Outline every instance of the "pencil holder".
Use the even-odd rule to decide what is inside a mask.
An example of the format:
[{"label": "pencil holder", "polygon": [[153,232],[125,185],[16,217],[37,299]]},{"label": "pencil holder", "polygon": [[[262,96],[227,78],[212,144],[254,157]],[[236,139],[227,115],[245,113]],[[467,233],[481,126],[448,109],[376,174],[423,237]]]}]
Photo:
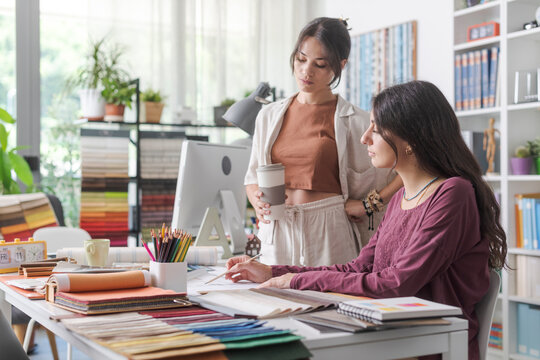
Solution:
[{"label": "pencil holder", "polygon": [[150,273],[152,286],[158,287],[163,289],[172,290],[178,292],[187,292],[187,262],[158,262],[150,261]]}]

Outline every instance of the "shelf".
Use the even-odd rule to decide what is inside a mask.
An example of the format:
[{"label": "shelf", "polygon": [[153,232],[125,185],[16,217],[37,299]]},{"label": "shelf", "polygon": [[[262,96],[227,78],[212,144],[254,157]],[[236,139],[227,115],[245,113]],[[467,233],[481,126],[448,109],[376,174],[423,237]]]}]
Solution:
[{"label": "shelf", "polygon": [[483,179],[488,182],[494,182],[501,181],[501,176],[499,175],[494,175],[486,176],[488,175],[483,175]]},{"label": "shelf", "polygon": [[471,117],[483,115],[499,115],[500,113],[500,107],[492,107],[490,108],[486,108],[471,110],[460,111],[456,112],[456,116],[460,118],[467,117]]},{"label": "shelf", "polygon": [[485,47],[488,45],[499,43],[500,39],[500,36],[495,36],[497,37],[492,37],[484,39],[454,45],[454,51],[458,51],[467,50],[478,48]]},{"label": "shelf", "polygon": [[499,6],[500,2],[498,1],[491,1],[493,2],[489,2],[482,4],[477,5],[467,8],[458,10],[454,12],[454,18],[455,18],[468,15],[477,13]]},{"label": "shelf", "polygon": [[516,296],[509,296],[509,301],[513,302],[526,303],[526,304],[539,305],[540,307],[540,298],[535,298]]},{"label": "shelf", "polygon": [[508,250],[508,254],[519,255],[537,256],[540,257],[540,250],[532,250],[520,248],[509,248]]},{"label": "shelf", "polygon": [[540,181],[540,175],[509,175],[508,178],[509,181]]},{"label": "shelf", "polygon": [[536,109],[540,110],[540,102],[530,102],[526,103],[514,104],[508,105],[508,111],[515,111],[532,109]]},{"label": "shelf", "polygon": [[508,33],[507,38],[509,39],[507,40],[519,39],[523,39],[536,41],[540,41],[540,27],[539,27],[527,30],[522,30],[514,32]]},{"label": "shelf", "polygon": [[[226,128],[237,129],[237,127],[233,126],[226,125],[206,124],[201,123],[191,124],[164,123],[152,123],[140,122],[139,125],[146,127],[163,127],[167,126],[189,128]],[[105,121],[102,120],[98,121],[89,121],[86,119],[77,120],[77,123],[82,125],[93,124],[101,124],[112,125],[116,124],[119,126],[135,126],[138,124],[135,122]]]},{"label": "shelf", "polygon": [[510,355],[509,353],[509,358],[515,360],[537,360],[538,358],[528,356],[520,354],[515,353],[511,353]]},{"label": "shelf", "polygon": [[492,356],[499,357],[503,357],[503,352],[502,350],[490,347],[488,347],[487,353],[490,357]]}]

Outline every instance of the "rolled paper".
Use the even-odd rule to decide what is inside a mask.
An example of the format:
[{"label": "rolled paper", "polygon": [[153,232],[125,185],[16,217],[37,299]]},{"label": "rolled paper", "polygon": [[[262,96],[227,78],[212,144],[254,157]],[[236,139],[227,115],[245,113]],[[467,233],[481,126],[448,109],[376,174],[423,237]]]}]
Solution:
[{"label": "rolled paper", "polygon": [[[109,250],[108,260],[105,266],[109,266],[115,263],[148,263],[151,259],[147,251],[144,247],[111,247]],[[219,258],[218,255],[218,247],[212,246],[199,246],[201,247],[190,246],[187,253],[185,260],[188,264],[199,265],[216,265]],[[84,248],[65,248],[57,250],[56,254],[57,257],[70,257],[76,260],[77,264],[88,265]],[[149,246],[150,250],[154,252],[154,248]]]},{"label": "rolled paper", "polygon": [[57,284],[57,290],[61,292],[83,292],[92,291],[113,290],[137,288],[148,286],[151,284],[150,273],[145,270],[130,271],[113,273],[85,274],[63,273],[51,275],[48,282],[53,282]]}]

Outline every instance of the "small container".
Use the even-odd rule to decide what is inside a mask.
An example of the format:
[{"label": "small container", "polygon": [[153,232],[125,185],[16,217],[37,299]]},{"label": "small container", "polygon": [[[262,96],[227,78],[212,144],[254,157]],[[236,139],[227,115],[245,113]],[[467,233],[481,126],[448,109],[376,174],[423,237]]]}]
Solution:
[{"label": "small container", "polygon": [[150,266],[149,270],[151,278],[151,282],[152,286],[183,293],[187,291],[187,262],[160,262],[150,261]]}]

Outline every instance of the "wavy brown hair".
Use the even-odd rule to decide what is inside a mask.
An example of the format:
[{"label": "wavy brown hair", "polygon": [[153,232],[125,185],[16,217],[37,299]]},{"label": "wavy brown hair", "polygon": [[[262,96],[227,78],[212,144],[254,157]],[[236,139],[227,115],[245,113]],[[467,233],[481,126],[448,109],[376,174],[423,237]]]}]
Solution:
[{"label": "wavy brown hair", "polygon": [[476,200],[480,218],[480,227],[481,235],[489,240],[489,267],[493,269],[499,269],[506,266],[506,258],[507,250],[506,235],[500,223],[500,208],[491,189],[482,177],[480,166],[462,138],[458,120],[453,110],[443,94],[436,86],[431,83],[423,81],[412,81],[385,89],[373,99],[373,113],[374,121],[384,140],[392,147],[397,159],[398,151],[391,137],[396,136],[406,141],[412,148],[420,167],[429,173],[443,178],[462,177],[471,182],[474,188]]}]

